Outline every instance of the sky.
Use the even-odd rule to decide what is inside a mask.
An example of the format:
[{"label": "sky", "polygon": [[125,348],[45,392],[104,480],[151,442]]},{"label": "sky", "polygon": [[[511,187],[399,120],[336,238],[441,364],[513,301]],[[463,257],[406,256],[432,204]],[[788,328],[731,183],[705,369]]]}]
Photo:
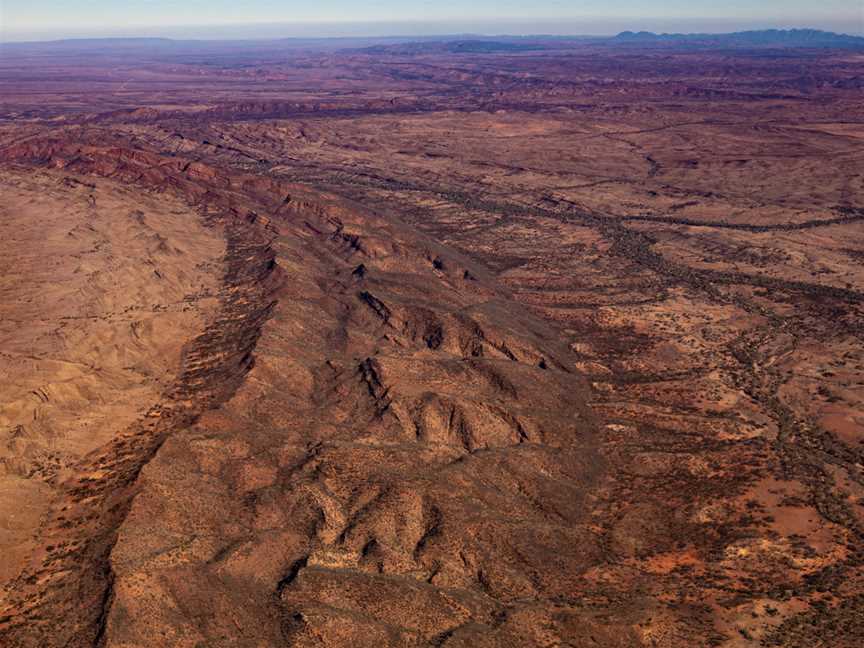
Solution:
[{"label": "sky", "polygon": [[229,38],[309,36],[368,36],[461,33],[505,34],[610,34],[625,30],[712,32],[771,27],[813,27],[848,33],[864,34],[864,0],[530,0],[239,0],[0,0],[0,40],[14,40],[104,36],[163,36],[177,38]]}]

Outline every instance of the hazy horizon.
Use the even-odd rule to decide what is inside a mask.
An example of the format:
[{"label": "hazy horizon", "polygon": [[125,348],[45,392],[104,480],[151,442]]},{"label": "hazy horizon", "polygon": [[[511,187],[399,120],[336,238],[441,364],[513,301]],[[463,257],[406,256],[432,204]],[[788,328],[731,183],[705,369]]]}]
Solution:
[{"label": "hazy horizon", "polygon": [[110,37],[157,37],[195,39],[235,39],[420,36],[468,33],[488,35],[611,35],[622,31],[687,32],[717,33],[766,28],[812,28],[864,36],[864,4],[858,0],[825,0],[816,8],[807,0],[765,1],[757,5],[739,0],[712,1],[706,0],[586,0],[576,3],[559,0],[534,0],[529,9],[514,0],[475,0],[469,9],[454,0],[406,3],[395,0],[333,0],[313,6],[295,1],[253,0],[241,4],[227,0],[141,0],[118,3],[107,0],[0,0],[0,41],[22,41]]},{"label": "hazy horizon", "polygon": [[612,36],[624,31],[648,31],[658,33],[725,33],[741,31],[771,29],[816,29],[857,36],[864,36],[864,28],[850,29],[842,25],[774,22],[743,24],[733,20],[689,25],[680,20],[675,23],[638,21],[619,24],[585,20],[571,25],[536,21],[486,23],[414,22],[386,23],[291,23],[277,24],[243,23],[220,25],[180,25],[168,27],[151,27],[32,31],[12,32],[0,29],[0,42],[33,42],[74,39],[125,38],[164,38],[178,40],[263,40],[285,38],[392,38],[450,36],[460,34],[486,36]]}]

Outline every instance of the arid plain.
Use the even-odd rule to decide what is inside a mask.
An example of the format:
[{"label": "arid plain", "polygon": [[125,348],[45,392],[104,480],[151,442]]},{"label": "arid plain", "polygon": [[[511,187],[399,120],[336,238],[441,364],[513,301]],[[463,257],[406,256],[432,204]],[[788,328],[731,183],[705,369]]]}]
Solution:
[{"label": "arid plain", "polygon": [[3,46],[0,65],[0,640],[2,646],[290,646],[859,647],[864,635],[864,53],[839,49],[705,49],[563,41],[345,44],[188,44],[142,41]]}]

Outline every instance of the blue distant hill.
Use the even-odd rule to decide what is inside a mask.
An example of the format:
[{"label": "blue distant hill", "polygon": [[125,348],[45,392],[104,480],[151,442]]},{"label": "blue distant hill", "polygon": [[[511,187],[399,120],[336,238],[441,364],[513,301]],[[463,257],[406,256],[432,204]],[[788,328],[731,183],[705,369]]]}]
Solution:
[{"label": "blue distant hill", "polygon": [[719,34],[665,34],[658,34],[644,31],[640,32],[625,31],[617,35],[613,40],[620,43],[630,43],[642,45],[678,45],[744,47],[800,47],[829,48],[864,48],[864,37],[841,34],[813,29],[793,29],[787,30],[769,29]]}]

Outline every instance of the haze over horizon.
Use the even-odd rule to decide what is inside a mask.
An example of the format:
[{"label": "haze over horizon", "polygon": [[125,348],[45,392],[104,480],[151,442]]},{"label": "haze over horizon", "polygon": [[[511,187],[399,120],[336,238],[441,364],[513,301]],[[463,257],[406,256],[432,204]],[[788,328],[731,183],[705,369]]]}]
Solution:
[{"label": "haze over horizon", "polygon": [[0,5],[0,40],[11,41],[93,37],[157,37],[207,39],[241,39],[250,38],[423,36],[459,33],[494,34],[607,35],[627,30],[665,32],[720,32],[772,28],[814,28],[852,34],[864,34],[864,4],[854,0],[828,0],[816,8],[805,0],[761,2],[756,8],[750,3],[733,0],[721,2],[693,1],[619,0],[612,3],[589,0],[575,4],[554,0],[539,0],[526,9],[522,2],[479,0],[468,8],[455,1],[399,3],[394,0],[360,3],[355,0],[337,0],[313,6],[294,1],[256,0],[242,4],[220,0],[140,0],[119,5],[105,0],[70,3],[57,0],[1,0]]}]

